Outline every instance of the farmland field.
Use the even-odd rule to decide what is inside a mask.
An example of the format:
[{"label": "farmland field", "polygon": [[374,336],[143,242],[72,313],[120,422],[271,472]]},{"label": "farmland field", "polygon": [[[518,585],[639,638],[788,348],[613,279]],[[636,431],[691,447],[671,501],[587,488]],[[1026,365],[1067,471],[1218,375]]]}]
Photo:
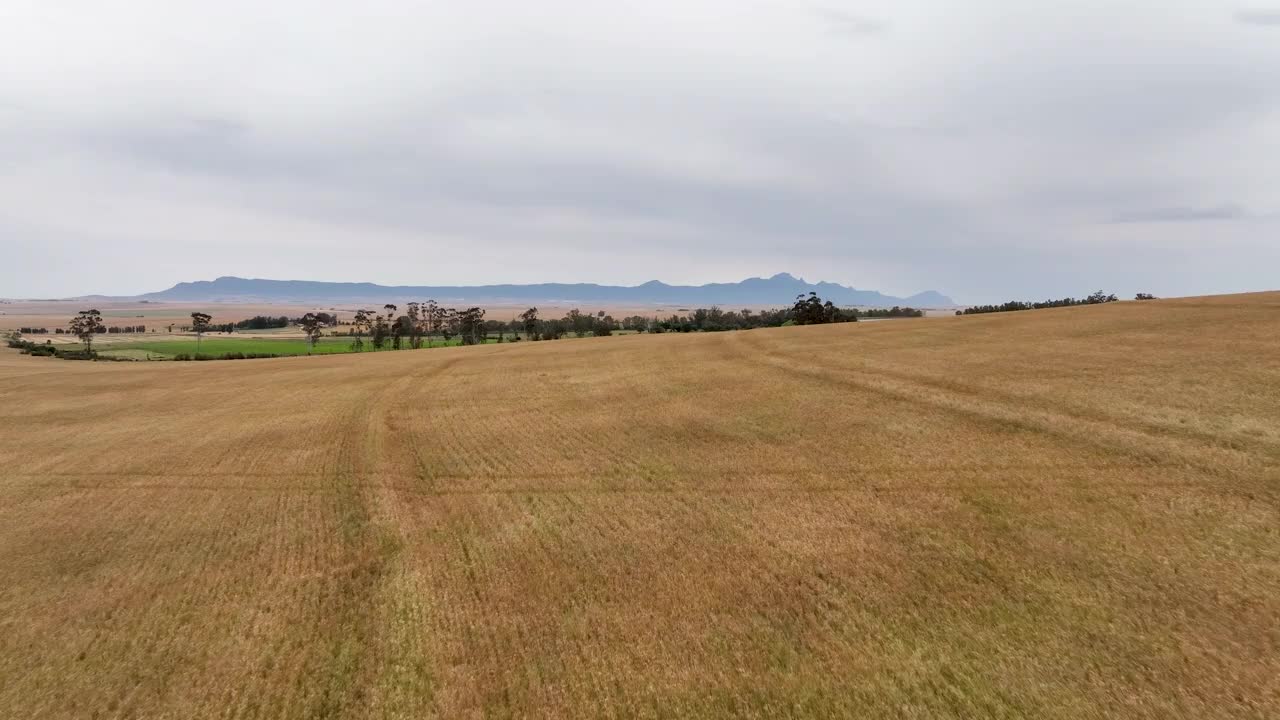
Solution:
[{"label": "farmland field", "polygon": [[87,363],[0,353],[0,713],[14,718],[826,717],[1263,718],[1280,716],[1280,292],[909,321],[782,328],[732,333],[619,337],[224,363]]}]

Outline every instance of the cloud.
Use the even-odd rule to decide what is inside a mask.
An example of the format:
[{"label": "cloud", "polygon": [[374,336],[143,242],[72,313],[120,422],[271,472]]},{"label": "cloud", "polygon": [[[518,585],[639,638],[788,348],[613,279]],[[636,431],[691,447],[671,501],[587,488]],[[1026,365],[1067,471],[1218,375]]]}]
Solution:
[{"label": "cloud", "polygon": [[[828,3],[816,9],[772,2],[638,3],[606,8],[559,0],[541,4],[480,0],[466,9],[396,0],[369,0],[354,11],[336,3],[284,0],[265,6],[242,0],[196,6],[143,0],[118,13],[87,8],[81,18],[32,2],[6,17],[17,30],[0,51],[0,240],[0,271],[0,295],[68,295],[152,291],[177,280],[230,275],[376,281],[392,284],[581,281],[620,283],[721,281],[781,271],[904,295],[933,288],[973,302],[1079,292],[1164,270],[1159,287],[1144,279],[1139,289],[1166,295],[1269,285],[1277,218],[1242,210],[1275,207],[1280,171],[1260,149],[1280,142],[1280,46],[1224,23],[1216,1],[1190,0],[1188,13],[1160,13],[1158,0],[1084,7],[1051,4],[1023,14],[1003,0]],[[1222,219],[1210,248],[1193,220]],[[1160,251],[1170,246],[1190,261],[1174,268]],[[92,265],[67,261],[92,253],[106,258]],[[1069,259],[1086,247],[1090,263]]]},{"label": "cloud", "polygon": [[1160,208],[1120,213],[1114,216],[1110,221],[1116,223],[1171,223],[1237,220],[1249,217],[1249,213],[1239,205],[1222,205],[1217,207],[1198,208],[1182,207]]},{"label": "cloud", "polygon": [[1280,9],[1250,9],[1237,11],[1234,15],[1236,21],[1242,24],[1262,26],[1273,26],[1280,27]]},{"label": "cloud", "polygon": [[824,7],[813,8],[813,13],[826,24],[830,32],[837,35],[856,38],[877,35],[886,31],[887,27],[883,22],[836,8]]}]

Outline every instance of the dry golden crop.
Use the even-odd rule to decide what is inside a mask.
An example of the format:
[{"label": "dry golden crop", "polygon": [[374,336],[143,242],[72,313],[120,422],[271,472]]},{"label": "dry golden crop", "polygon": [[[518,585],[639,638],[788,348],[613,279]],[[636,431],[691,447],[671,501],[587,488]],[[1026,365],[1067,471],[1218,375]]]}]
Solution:
[{"label": "dry golden crop", "polygon": [[1280,293],[1094,306],[993,315],[694,335],[633,336],[355,355],[212,363],[88,363],[0,354],[0,716],[17,718],[918,717],[1280,717]]}]

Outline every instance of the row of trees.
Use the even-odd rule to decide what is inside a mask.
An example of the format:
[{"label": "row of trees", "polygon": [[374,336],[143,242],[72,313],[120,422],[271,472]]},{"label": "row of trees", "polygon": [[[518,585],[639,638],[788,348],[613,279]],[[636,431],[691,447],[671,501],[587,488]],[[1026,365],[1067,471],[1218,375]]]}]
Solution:
[{"label": "row of trees", "polygon": [[[203,328],[202,332],[232,333],[238,330],[251,330],[281,329],[294,325],[301,325],[302,318],[291,319],[286,316],[273,317],[265,316],[255,316],[255,317],[233,323],[209,323]],[[313,317],[318,318],[323,326],[339,325],[336,314],[322,312],[308,314]],[[193,332],[197,328],[193,325],[178,325],[177,329],[182,332]],[[175,326],[171,324],[167,327],[171,333]]]},{"label": "row of trees", "polygon": [[792,321],[799,325],[804,325],[856,321],[857,317],[849,311],[843,311],[835,306],[830,300],[824,301],[814,292],[810,292],[807,297],[802,294],[798,296],[791,310]]},{"label": "row of trees", "polygon": [[[619,322],[603,311],[592,315],[573,308],[563,318],[540,318],[538,309],[533,306],[509,322],[485,319],[485,310],[476,306],[459,310],[441,306],[433,300],[407,303],[403,315],[396,304],[385,304],[381,312],[362,309],[356,311],[348,331],[353,351],[364,351],[366,336],[373,350],[430,347],[437,337],[447,344],[457,337],[465,345],[482,344],[493,334],[501,343],[509,332],[513,339],[552,340],[571,334],[582,338],[587,335],[608,336],[620,329],[642,332],[674,332],[719,331],[798,324],[803,325],[858,321],[859,311],[840,308],[812,293],[798,296],[790,309],[725,311],[717,307],[696,309],[689,315],[672,315],[665,319],[630,316]],[[237,322],[214,325],[210,314],[193,311],[189,330],[196,334],[198,355],[204,333],[212,331],[231,332],[235,329],[262,329],[283,327],[294,321],[307,336],[309,353],[327,328],[341,323],[336,314],[312,311],[291,322],[287,317],[258,316]],[[97,309],[80,311],[70,322],[67,330],[85,343],[85,352],[91,355],[93,336],[108,331]],[[914,317],[923,314],[916,309],[895,307],[884,311],[862,311],[866,317]],[[110,332],[145,332],[145,325],[110,328]]]},{"label": "row of trees", "polygon": [[288,326],[290,322],[287,316],[272,317],[259,315],[246,319],[234,323],[234,328],[239,329],[259,330],[280,328],[284,328]]},{"label": "row of trees", "polygon": [[[125,334],[146,333],[146,325],[136,325],[134,326],[112,326],[104,327],[97,333],[114,334]],[[49,328],[40,327],[22,327],[18,329],[19,334],[26,335],[33,335],[50,334]],[[71,334],[70,331],[66,331],[62,328],[55,328],[52,334]]]},{"label": "row of trees", "polygon": [[[200,345],[207,332],[231,332],[238,328],[262,329],[269,328],[288,327],[289,319],[283,315],[278,318],[269,318],[263,315],[255,315],[246,322],[236,323],[226,323],[215,325],[212,321],[212,315],[205,313],[191,313],[191,332],[196,332],[196,356],[200,355]],[[324,328],[338,321],[336,317],[328,313],[308,313],[295,321],[307,337],[307,355],[310,355]],[[168,328],[173,332],[173,324]]]},{"label": "row of trees", "polygon": [[571,333],[579,337],[587,335],[609,335],[618,329],[636,332],[713,332],[773,327],[791,324],[819,324],[839,322],[856,322],[859,316],[894,317],[919,317],[923,312],[909,308],[870,312],[839,308],[812,293],[799,295],[791,308],[756,311],[748,309],[726,311],[718,307],[695,309],[687,315],[675,314],[662,318],[632,315],[619,322],[602,311],[593,316],[573,309],[561,319],[539,319],[537,308],[531,308],[520,316],[513,329],[517,334],[521,331],[530,339],[557,339]]},{"label": "row of trees", "polygon": [[[484,321],[485,311],[477,306],[460,310],[441,306],[433,300],[407,303],[404,314],[400,314],[398,306],[390,303],[384,305],[381,312],[362,309],[356,311],[348,334],[353,337],[352,350],[364,351],[364,337],[368,336],[373,350],[391,349],[398,350],[406,345],[413,349],[432,345],[434,338],[441,337],[446,344],[456,337],[465,345],[484,343],[493,326]],[[320,316],[309,313],[302,320],[320,324]],[[300,322],[306,330],[306,322]]]},{"label": "row of trees", "polygon": [[894,306],[890,308],[875,308],[864,310],[858,310],[854,311],[858,317],[878,319],[885,318],[916,318],[925,316],[923,310],[907,307]]},{"label": "row of trees", "polygon": [[592,314],[573,308],[561,318],[543,318],[536,307],[529,308],[511,321],[486,320],[484,309],[474,307],[463,310],[442,307],[433,300],[409,303],[402,315],[395,304],[384,305],[382,312],[359,309],[348,331],[354,351],[364,350],[366,336],[374,350],[431,346],[437,337],[448,343],[456,337],[464,344],[480,344],[494,336],[501,343],[509,336],[513,340],[553,340],[568,336],[608,336],[619,330],[638,332],[674,332],[721,331],[798,324],[812,324],[855,321],[860,317],[921,317],[923,311],[902,307],[865,311],[838,308],[812,293],[800,295],[790,309],[725,311],[717,307],[695,309],[690,315],[674,314],[664,319],[633,315],[619,321],[602,311]]},{"label": "row of trees", "polygon": [[[899,307],[877,311],[858,311],[839,308],[811,293],[799,296],[791,309],[725,311],[717,307],[697,309],[689,315],[672,315],[666,318],[652,318],[634,315],[619,321],[602,311],[592,314],[574,308],[560,318],[543,318],[535,306],[509,321],[485,319],[485,310],[478,307],[459,309],[444,307],[432,300],[407,303],[402,314],[398,305],[387,303],[380,311],[358,309],[346,333],[354,351],[373,350],[431,347],[438,338],[447,344],[458,338],[464,345],[481,344],[495,336],[497,342],[527,340],[553,340],[568,336],[608,336],[619,330],[638,332],[671,332],[720,331],[785,325],[856,321],[859,315],[881,317],[917,317],[923,314],[920,310]],[[324,312],[298,320],[307,335],[319,338]]]},{"label": "row of trees", "polygon": [[1115,294],[1109,294],[1102,291],[1098,291],[1088,296],[1080,299],[1069,297],[1056,300],[1048,300],[1037,302],[1011,301],[998,305],[985,305],[975,306],[956,311],[956,315],[965,315],[1015,311],[1107,303],[1119,300]]},{"label": "row of trees", "polygon": [[64,347],[53,345],[51,341],[46,339],[42,345],[22,338],[20,332],[16,332],[6,335],[6,343],[8,347],[18,349],[23,353],[35,356],[57,357],[65,359],[80,360],[95,360],[97,355],[88,350],[75,350]]}]

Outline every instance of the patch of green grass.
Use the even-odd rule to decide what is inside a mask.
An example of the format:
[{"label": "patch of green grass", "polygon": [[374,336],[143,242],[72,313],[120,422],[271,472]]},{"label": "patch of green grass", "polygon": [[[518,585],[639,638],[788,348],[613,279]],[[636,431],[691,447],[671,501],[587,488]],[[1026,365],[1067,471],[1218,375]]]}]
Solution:
[{"label": "patch of green grass", "polygon": [[116,349],[105,349],[97,353],[101,356],[137,360],[165,359],[170,356],[145,349]]},{"label": "patch of green grass", "polygon": [[[111,352],[128,351],[143,351],[155,355],[170,357],[182,353],[190,354],[221,355],[225,353],[268,353],[282,355],[307,355],[307,342],[300,338],[278,339],[221,337],[207,337],[197,343],[191,340],[152,341],[117,345],[111,348]],[[324,338],[314,347],[313,354],[326,354],[350,352],[350,342],[344,338]]]},{"label": "patch of green grass", "polygon": [[[220,356],[226,353],[271,354],[285,356],[306,355],[308,351],[306,340],[299,338],[269,338],[216,336],[202,338],[197,351],[197,343],[191,338],[115,344],[102,348],[102,353],[137,359],[167,359],[179,354]],[[311,354],[331,354],[351,352],[352,337],[323,337],[316,344]],[[435,337],[431,347],[454,346],[461,344],[457,337],[446,343]],[[364,351],[371,352],[373,347],[367,336],[364,340]],[[403,349],[409,350],[407,339],[403,343]],[[496,336],[487,342],[496,342]]]}]

